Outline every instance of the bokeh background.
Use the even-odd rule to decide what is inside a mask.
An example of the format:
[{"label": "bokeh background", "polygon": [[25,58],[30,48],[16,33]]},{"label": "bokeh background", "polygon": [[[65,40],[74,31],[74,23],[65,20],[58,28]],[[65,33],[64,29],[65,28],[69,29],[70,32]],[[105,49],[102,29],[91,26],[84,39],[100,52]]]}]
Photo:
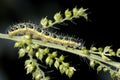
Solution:
[{"label": "bokeh background", "polygon": [[[119,46],[120,48],[119,27],[118,7],[117,2],[116,2],[112,0],[111,1],[97,0],[56,0],[52,1],[48,0],[0,0],[0,33],[6,33],[7,28],[11,25],[16,24],[20,22],[32,22],[36,24],[39,24],[41,19],[42,18],[47,16],[49,19],[53,19],[53,15],[57,12],[61,11],[62,12],[68,8],[71,9],[76,6],[79,8],[80,7],[88,8],[88,21],[86,21],[82,18],[73,21],[78,24],[68,23],[68,26],[62,25],[57,29],[55,31],[72,36],[74,35],[77,37],[82,38],[85,42],[85,46],[89,47],[93,44],[98,47],[100,46],[105,47],[103,46],[109,45],[116,50]],[[24,59],[18,59],[18,55],[17,53],[18,49],[16,49],[12,46],[14,46],[14,41],[7,40],[3,39],[0,39],[0,80],[31,80],[31,75],[26,75],[26,71],[24,68]],[[71,53],[66,53],[69,58],[68,59],[68,60],[77,70],[71,80],[112,80],[109,75],[110,74],[106,73],[101,72],[98,74],[92,69],[88,66],[87,59],[78,57],[78,56],[70,54]],[[59,71],[57,71],[53,68],[49,68],[50,70],[54,70],[51,74],[47,74],[52,76],[52,80],[70,80],[64,75],[60,75]]]}]

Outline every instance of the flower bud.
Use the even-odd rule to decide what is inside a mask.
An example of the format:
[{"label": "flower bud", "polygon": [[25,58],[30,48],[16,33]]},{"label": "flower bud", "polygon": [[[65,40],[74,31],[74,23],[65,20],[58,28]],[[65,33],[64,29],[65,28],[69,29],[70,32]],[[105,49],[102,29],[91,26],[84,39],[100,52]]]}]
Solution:
[{"label": "flower bud", "polygon": [[64,70],[64,65],[62,63],[59,67],[60,72],[62,75],[65,71]]},{"label": "flower bud", "polygon": [[55,58],[57,55],[57,51],[55,51],[52,53],[52,57]]},{"label": "flower bud", "polygon": [[74,73],[75,69],[73,67],[69,67],[66,71],[66,74],[70,79]]},{"label": "flower bud", "polygon": [[52,20],[49,20],[48,22],[49,26],[52,25],[53,21],[52,23]]},{"label": "flower bud", "polygon": [[57,59],[54,64],[54,65],[57,70],[60,64]]},{"label": "flower bud", "polygon": [[98,66],[97,68],[97,72],[101,71],[102,70],[102,66]]},{"label": "flower bud", "polygon": [[28,66],[27,64],[25,68],[27,68],[27,74],[31,73],[35,68],[36,67],[32,64],[28,64]]},{"label": "flower bud", "polygon": [[62,62],[63,61],[65,57],[62,55],[59,57],[59,62]]},{"label": "flower bud", "polygon": [[58,22],[62,19],[62,15],[61,17],[60,11],[58,14],[57,12],[54,16],[55,21]]},{"label": "flower bud", "polygon": [[48,19],[47,18],[43,18],[41,21],[41,23],[42,27],[46,27],[48,22]]},{"label": "flower bud", "polygon": [[49,49],[47,48],[45,48],[43,52],[44,54],[44,55],[48,53],[49,53]]},{"label": "flower bud", "polygon": [[70,18],[72,15],[71,11],[68,10],[68,8],[65,12],[65,16],[66,18]]},{"label": "flower bud", "polygon": [[19,51],[19,57],[24,57],[26,52],[25,49],[21,48]]},{"label": "flower bud", "polygon": [[95,61],[91,60],[90,61],[90,67],[94,69],[95,65]]},{"label": "flower bud", "polygon": [[78,10],[75,6],[75,8],[73,8],[73,15],[76,16],[78,11]]},{"label": "flower bud", "polygon": [[50,64],[49,63],[51,59],[52,58],[48,56],[46,59],[46,64]]},{"label": "flower bud", "polygon": [[103,71],[106,72],[109,70],[107,68],[103,68]]}]

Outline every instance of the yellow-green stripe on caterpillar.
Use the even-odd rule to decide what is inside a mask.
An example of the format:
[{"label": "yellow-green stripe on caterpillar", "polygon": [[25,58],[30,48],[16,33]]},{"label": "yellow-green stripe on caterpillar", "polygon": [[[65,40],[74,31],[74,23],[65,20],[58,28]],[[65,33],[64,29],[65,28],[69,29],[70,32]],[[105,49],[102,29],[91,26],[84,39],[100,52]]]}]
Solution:
[{"label": "yellow-green stripe on caterpillar", "polygon": [[[53,33],[48,32],[42,29],[43,28],[38,28],[38,25],[36,25],[32,23],[20,23],[12,26],[11,26],[9,30],[8,31],[9,36],[20,35],[27,34],[32,36],[32,38],[36,38],[40,39],[44,42],[49,42],[62,45],[68,47],[77,48],[81,48],[82,44],[82,41],[76,42],[78,41],[71,40],[73,39],[75,39],[70,37],[66,40],[65,41],[65,37],[59,36]],[[60,38],[61,37],[63,38]]]}]

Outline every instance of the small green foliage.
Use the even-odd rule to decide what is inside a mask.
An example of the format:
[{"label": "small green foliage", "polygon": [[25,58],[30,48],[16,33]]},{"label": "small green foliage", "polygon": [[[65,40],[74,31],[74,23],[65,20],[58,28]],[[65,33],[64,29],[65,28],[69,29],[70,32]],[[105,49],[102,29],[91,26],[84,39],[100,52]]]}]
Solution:
[{"label": "small green foliage", "polygon": [[48,23],[48,19],[46,17],[44,18],[40,21],[40,22],[42,26],[42,27],[46,28],[46,27]]},{"label": "small green foliage", "polygon": [[57,12],[54,16],[54,20],[57,22],[60,22],[62,20],[62,16],[60,12],[58,14]]},{"label": "small green foliage", "polygon": [[65,71],[64,66],[62,63],[59,67],[60,73],[62,74],[65,72],[64,69]]},{"label": "small green foliage", "polygon": [[20,58],[25,56],[26,50],[22,48],[21,48],[18,53],[19,53],[19,56]]},{"label": "small green foliage", "polygon": [[54,64],[55,68],[58,69],[58,68],[60,65],[60,64],[57,58]]},{"label": "small green foliage", "polygon": [[59,12],[55,14],[53,18],[54,18],[54,21],[47,19],[46,17],[42,19],[41,20],[40,22],[42,26],[44,29],[47,28],[51,27],[56,24],[59,24],[67,20],[71,21],[74,17],[75,18],[83,17],[87,20],[88,19],[86,11],[87,9],[82,8],[84,7],[78,8],[76,7],[71,10],[67,9],[67,11],[66,9],[63,16],[60,12]]},{"label": "small green foliage", "polygon": [[116,56],[119,57],[120,57],[120,48],[119,48],[116,53]]},{"label": "small green foliage", "polygon": [[53,51],[51,55],[54,59],[57,55],[57,51],[54,51],[54,53]]},{"label": "small green foliage", "polygon": [[95,65],[95,61],[94,60],[90,60],[90,67],[94,69]]},{"label": "small green foliage", "polygon": [[76,16],[77,16],[78,10],[76,7],[74,8],[73,9],[73,15]]},{"label": "small green foliage", "polygon": [[99,52],[103,52],[103,48],[101,47],[99,47],[98,50]]},{"label": "small green foliage", "polygon": [[48,23],[49,26],[52,26],[53,22],[52,20],[49,20]]},{"label": "small green foliage", "polygon": [[[43,58],[46,56],[47,56],[45,60],[45,63],[51,67],[54,63],[54,67],[60,71],[62,75],[64,72],[68,77],[72,77],[72,76],[74,73],[74,71],[72,67],[70,67],[69,63],[65,62],[64,61],[65,57],[62,55],[58,57],[60,58],[56,57],[59,55],[57,55],[57,51],[50,52],[49,48],[42,48],[37,44],[35,44],[31,41],[33,40],[29,38],[31,37],[25,35],[24,38],[26,39],[22,41],[16,42],[15,47],[20,47],[19,54],[19,56],[20,58],[25,56],[25,53],[28,57],[29,55],[29,60],[28,58],[25,62],[25,69],[27,70],[27,74],[31,73],[33,77],[33,79],[38,80],[49,80],[49,78],[44,76],[44,72],[40,69],[39,64],[38,65],[37,60],[38,59],[41,61],[43,62]],[[37,58],[37,59],[35,59],[33,57],[35,56]]]},{"label": "small green foliage", "polygon": [[78,9],[77,15],[80,16],[84,17],[86,20],[88,19],[87,14],[84,12],[88,9],[84,9],[82,6],[80,9]]},{"label": "small green foliage", "polygon": [[36,67],[32,64],[29,64],[24,67],[27,69],[27,74],[31,73],[35,68]]},{"label": "small green foliage", "polygon": [[70,12],[68,8],[65,12],[65,18],[69,18],[68,19],[72,16],[71,10]]},{"label": "small green foliage", "polygon": [[46,59],[46,65],[47,63],[50,67],[53,63],[53,61],[51,57],[49,55]]},{"label": "small green foliage", "polygon": [[103,67],[103,71],[106,72],[109,70],[105,67],[104,69]]},{"label": "small green foliage", "polygon": [[91,51],[95,51],[93,52],[97,51],[97,48],[96,47],[91,47]]},{"label": "small green foliage", "polygon": [[90,54],[87,48],[86,47],[82,47],[81,50],[83,54],[85,54],[89,55]]},{"label": "small green foliage", "polygon": [[70,67],[65,71],[67,72],[65,72],[68,77],[71,78],[73,76],[74,72],[75,71],[77,71],[73,68],[75,67]]},{"label": "small green foliage", "polygon": [[59,62],[62,62],[65,58],[62,54],[59,58]]},{"label": "small green foliage", "polygon": [[106,61],[111,61],[111,59],[104,55],[102,55],[101,58]]},{"label": "small green foliage", "polygon": [[42,60],[44,56],[42,53],[38,52],[36,52],[36,57],[42,61]]},{"label": "small green foliage", "polygon": [[45,56],[48,52],[49,54],[49,48],[46,48],[42,51],[44,51],[43,53]]},{"label": "small green foliage", "polygon": [[37,68],[33,73],[32,75],[35,80],[40,80],[42,78],[42,74]]},{"label": "small green foliage", "polygon": [[69,63],[65,63],[63,62],[59,67],[59,69],[61,73],[62,74],[66,72],[66,71],[69,67]]},{"label": "small green foliage", "polygon": [[37,44],[33,45],[34,50],[35,49],[38,49],[40,46]]},{"label": "small green foliage", "polygon": [[22,47],[26,44],[25,43],[24,41],[19,41],[21,42],[16,42],[14,46],[15,47]]},{"label": "small green foliage", "polygon": [[115,72],[111,71],[110,72],[111,78],[115,78]]},{"label": "small green foliage", "polygon": [[97,72],[101,71],[102,70],[102,66],[98,66],[97,68]]}]

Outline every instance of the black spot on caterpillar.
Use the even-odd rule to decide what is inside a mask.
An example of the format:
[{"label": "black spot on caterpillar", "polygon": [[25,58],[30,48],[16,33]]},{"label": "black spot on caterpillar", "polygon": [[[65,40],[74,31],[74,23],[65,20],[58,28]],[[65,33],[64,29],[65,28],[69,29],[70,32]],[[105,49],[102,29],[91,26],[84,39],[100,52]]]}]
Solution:
[{"label": "black spot on caterpillar", "polygon": [[32,23],[21,23],[11,26],[10,27],[8,31],[9,36],[20,35],[24,35],[25,34],[30,35],[33,37],[31,38],[36,38],[40,39],[45,42],[50,42],[51,43],[58,44],[62,45],[66,47],[79,48],[81,48],[83,46],[83,42],[81,38],[81,40],[78,40],[72,37],[67,37],[58,35],[54,33],[52,33],[48,31],[43,29],[37,25]]}]

